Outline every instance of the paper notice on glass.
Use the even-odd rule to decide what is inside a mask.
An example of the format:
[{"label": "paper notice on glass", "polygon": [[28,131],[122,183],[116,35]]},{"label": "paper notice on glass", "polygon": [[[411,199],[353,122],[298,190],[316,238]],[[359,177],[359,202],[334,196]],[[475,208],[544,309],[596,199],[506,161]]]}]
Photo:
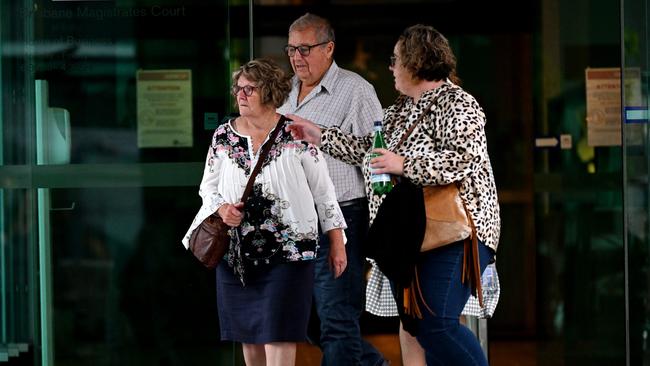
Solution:
[{"label": "paper notice on glass", "polygon": [[[589,146],[617,146],[622,144],[621,95],[621,68],[586,68],[587,123],[587,138]],[[636,68],[626,68],[625,77],[625,87],[626,105],[641,105],[641,87],[640,70]]]},{"label": "paper notice on glass", "polygon": [[621,145],[621,81],[621,72],[619,68],[586,68],[586,77],[587,121],[587,138],[589,146],[612,146]]},{"label": "paper notice on glass", "polygon": [[192,101],[191,70],[180,69],[176,70],[137,70],[137,135],[139,148],[164,147],[189,147],[193,146],[192,131]]}]

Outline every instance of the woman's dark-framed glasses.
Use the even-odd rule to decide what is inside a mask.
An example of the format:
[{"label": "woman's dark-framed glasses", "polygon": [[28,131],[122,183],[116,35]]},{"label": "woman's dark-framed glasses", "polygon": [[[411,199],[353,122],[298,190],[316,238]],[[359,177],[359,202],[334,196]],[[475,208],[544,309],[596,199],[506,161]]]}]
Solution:
[{"label": "woman's dark-framed glasses", "polygon": [[245,95],[249,98],[257,88],[256,86],[249,85],[241,86],[237,85],[233,85],[232,90],[233,95],[236,97],[240,90],[243,90]]},{"label": "woman's dark-framed glasses", "polygon": [[397,59],[398,58],[394,55],[390,56],[390,66],[393,67],[395,66]]},{"label": "woman's dark-framed glasses", "polygon": [[285,48],[284,48],[289,57],[293,57],[295,54],[297,49],[297,51],[301,54],[299,55],[305,56],[305,57],[309,55],[312,48],[326,44],[330,42],[331,41],[327,41],[319,43],[312,45],[302,45],[298,46],[286,45]]}]

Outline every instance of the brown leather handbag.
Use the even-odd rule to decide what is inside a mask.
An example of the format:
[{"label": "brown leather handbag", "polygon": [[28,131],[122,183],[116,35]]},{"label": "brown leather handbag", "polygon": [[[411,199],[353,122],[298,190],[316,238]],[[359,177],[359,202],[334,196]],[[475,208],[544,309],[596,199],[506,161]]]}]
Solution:
[{"label": "brown leather handbag", "polygon": [[426,217],[426,229],[421,248],[421,252],[427,251],[433,249],[465,239],[472,235],[472,229],[470,225],[468,214],[460,197],[460,193],[457,185],[454,183],[440,186],[427,186],[423,188]]},{"label": "brown leather handbag", "polygon": [[[205,219],[192,233],[189,240],[189,248],[196,258],[207,268],[212,269],[217,266],[224,256],[230,245],[230,237],[229,233],[231,229],[218,215],[212,214]],[[254,182],[256,177],[260,171],[268,153],[279,132],[283,128],[285,118],[281,117],[270,137],[261,148],[257,163],[250,176],[240,202],[246,202],[252,191]]]},{"label": "brown leather handbag", "polygon": [[[471,237],[473,230],[473,225],[470,221],[470,217],[460,196],[459,188],[457,182],[445,185],[427,186],[423,187],[423,191],[426,217],[426,229],[424,239],[422,243],[420,251],[423,252],[466,239]],[[445,92],[441,92],[430,104],[421,115],[402,137],[393,150],[396,151],[407,139],[423,119],[436,103],[438,99]]]},{"label": "brown leather handbag", "polygon": [[192,233],[189,240],[189,248],[196,258],[207,268],[212,269],[216,267],[225,254],[229,246],[230,240],[229,232],[230,228],[219,216],[213,214],[207,217]]}]

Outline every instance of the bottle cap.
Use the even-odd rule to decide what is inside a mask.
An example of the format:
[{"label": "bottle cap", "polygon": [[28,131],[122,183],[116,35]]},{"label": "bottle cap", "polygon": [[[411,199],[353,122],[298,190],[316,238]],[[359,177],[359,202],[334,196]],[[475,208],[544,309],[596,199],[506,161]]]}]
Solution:
[{"label": "bottle cap", "polygon": [[382,125],[382,121],[374,121],[373,123],[374,127],[381,127]]}]

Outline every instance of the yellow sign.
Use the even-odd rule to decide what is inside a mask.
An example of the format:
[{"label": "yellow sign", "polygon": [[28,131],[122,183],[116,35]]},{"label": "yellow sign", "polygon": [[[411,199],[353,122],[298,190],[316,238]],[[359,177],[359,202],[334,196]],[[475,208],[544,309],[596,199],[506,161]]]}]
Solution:
[{"label": "yellow sign", "polygon": [[[622,131],[621,84],[621,68],[587,68],[585,72],[586,81],[587,129],[588,146],[617,146],[622,144]],[[640,69],[636,68],[625,68],[625,85],[626,105],[640,105],[641,93]]]},{"label": "yellow sign", "polygon": [[189,147],[193,146],[192,129],[192,101],[191,70],[180,69],[182,70],[137,70],[137,135],[139,148],[166,147]]}]

